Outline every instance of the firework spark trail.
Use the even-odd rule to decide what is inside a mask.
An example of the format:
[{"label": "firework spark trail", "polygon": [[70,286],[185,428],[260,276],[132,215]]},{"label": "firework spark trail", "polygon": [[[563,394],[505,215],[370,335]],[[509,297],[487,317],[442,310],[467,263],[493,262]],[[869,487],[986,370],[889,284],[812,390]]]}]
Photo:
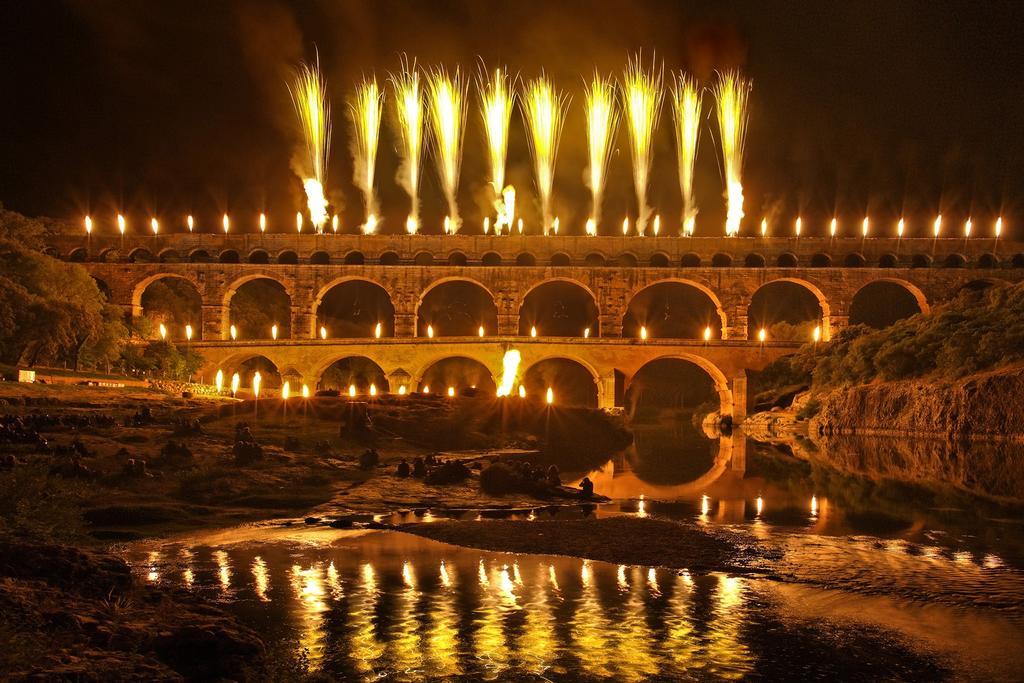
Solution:
[{"label": "firework spark trail", "polygon": [[585,93],[589,160],[588,178],[592,196],[592,207],[591,218],[594,222],[595,229],[601,218],[601,208],[607,171],[612,149],[612,144],[618,124],[618,113],[615,107],[615,88],[611,79],[604,79],[596,72]]},{"label": "firework spark trail", "polygon": [[564,94],[557,92],[549,79],[543,75],[526,84],[523,95],[524,110],[531,135],[531,148],[533,152],[538,193],[541,205],[544,235],[548,234],[554,220],[551,211],[551,199],[555,164],[561,132],[568,101]]},{"label": "firework spark trail", "polygon": [[638,207],[638,214],[636,225],[638,234],[643,235],[653,210],[647,203],[647,191],[653,153],[652,139],[660,116],[662,97],[663,69],[656,68],[653,63],[649,72],[642,67],[639,54],[636,59],[631,59],[624,74],[622,86],[623,92],[625,116],[628,125],[633,164],[633,175]]},{"label": "firework spark trail", "polygon": [[397,180],[410,197],[411,203],[410,213],[407,222],[407,232],[416,233],[419,225],[419,206],[418,191],[421,167],[423,140],[423,95],[420,80],[420,75],[414,61],[411,66],[404,60],[399,74],[392,74],[390,78],[397,103],[397,113],[398,127],[402,144],[401,151],[402,163],[398,171]]},{"label": "firework spark trail", "polygon": [[726,234],[732,236],[738,234],[743,216],[743,199],[742,172],[746,132],[748,117],[747,103],[751,86],[750,81],[741,77],[737,71],[727,71],[718,74],[718,79],[713,88],[715,98],[726,187],[727,207]]},{"label": "firework spark trail", "polygon": [[453,232],[458,232],[461,222],[458,211],[457,198],[463,141],[465,118],[466,82],[457,68],[453,75],[442,67],[430,72],[427,77],[427,88],[430,95],[429,104],[432,137],[434,144],[435,158],[442,185],[449,207],[449,216]]},{"label": "firework spark trail", "polygon": [[310,217],[319,233],[328,219],[328,204],[324,194],[331,137],[331,119],[325,84],[318,62],[314,65],[302,64],[289,90],[302,130],[306,149],[303,184],[305,189]]},{"label": "firework spark trail", "polygon": [[693,193],[695,161],[698,149],[699,137],[699,126],[702,107],[702,95],[695,80],[683,72],[674,76],[673,99],[673,107],[679,167],[679,177],[681,193],[683,200],[683,225],[684,233],[692,235],[697,209]]},{"label": "firework spark trail", "polygon": [[477,80],[481,98],[481,111],[487,143],[491,177],[490,183],[494,193],[494,205],[497,215],[497,225],[511,224],[512,217],[503,200],[508,140],[508,131],[514,100],[514,93],[511,88],[511,80],[504,69],[498,67],[489,79],[482,72]]},{"label": "firework spark trail", "polygon": [[350,103],[350,111],[354,127],[353,146],[353,153],[355,164],[354,183],[363,193],[366,212],[366,222],[363,227],[364,233],[371,234],[375,231],[379,209],[374,189],[374,181],[384,95],[374,78],[361,84],[357,87],[354,100]]}]

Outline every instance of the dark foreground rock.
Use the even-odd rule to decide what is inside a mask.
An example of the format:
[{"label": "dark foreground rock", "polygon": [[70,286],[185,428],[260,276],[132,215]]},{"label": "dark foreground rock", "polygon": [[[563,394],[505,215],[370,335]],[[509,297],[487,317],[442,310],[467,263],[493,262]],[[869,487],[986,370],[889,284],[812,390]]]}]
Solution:
[{"label": "dark foreground rock", "polygon": [[401,525],[400,530],[442,542],[491,551],[572,556],[618,564],[661,566],[700,572],[714,571],[755,572],[758,561],[776,556],[777,552],[760,544],[754,539],[737,534],[710,530],[696,525],[672,521],[627,517],[613,517],[600,519],[529,521],[523,520],[499,520],[486,522],[460,521]]},{"label": "dark foreground rock", "polygon": [[194,680],[243,679],[259,664],[265,652],[259,637],[228,614],[185,593],[136,584],[127,565],[118,558],[96,551],[6,538],[0,540],[0,679],[21,679],[98,681],[105,680]]}]

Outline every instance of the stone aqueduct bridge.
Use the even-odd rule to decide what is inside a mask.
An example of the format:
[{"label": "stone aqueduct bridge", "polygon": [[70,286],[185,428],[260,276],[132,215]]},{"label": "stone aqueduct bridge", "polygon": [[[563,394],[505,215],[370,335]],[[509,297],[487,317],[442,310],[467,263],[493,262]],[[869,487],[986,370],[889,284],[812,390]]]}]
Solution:
[{"label": "stone aqueduct bridge", "polygon": [[[220,367],[228,373],[252,356],[265,356],[287,377],[314,385],[333,361],[363,355],[380,365],[395,390],[396,382],[414,388],[431,364],[448,357],[468,357],[483,363],[495,378],[500,376],[503,351],[513,346],[523,353],[522,370],[549,357],[576,360],[594,376],[600,407],[612,407],[641,366],[660,358],[682,358],[702,367],[713,379],[726,409],[742,420],[747,403],[746,374],[793,350],[794,343],[759,343],[748,325],[748,312],[754,293],[769,282],[788,281],[808,289],[820,303],[823,340],[848,323],[853,297],[863,287],[878,280],[898,284],[912,294],[922,311],[974,281],[1024,281],[1024,244],[994,243],[992,239],[842,239],[483,236],[230,235],[179,234],[160,236],[103,237],[65,236],[52,240],[48,251],[61,258],[82,262],[110,293],[111,300],[138,316],[146,286],[164,277],[184,278],[193,284],[202,298],[201,338],[192,342],[206,357],[208,374]],[[623,321],[631,299],[646,288],[660,282],[681,282],[703,292],[713,303],[721,322],[722,338],[710,341],[623,339]],[[393,337],[382,339],[318,339],[316,310],[331,287],[350,280],[365,280],[383,287],[394,306]],[[476,283],[489,293],[497,310],[497,329],[484,338],[417,338],[417,313],[425,295],[441,283],[461,280]],[[519,315],[526,296],[538,286],[554,281],[567,281],[586,289],[596,305],[599,323],[589,338],[522,337]],[[291,301],[290,340],[230,341],[230,299],[243,283],[267,277],[283,286]]]}]

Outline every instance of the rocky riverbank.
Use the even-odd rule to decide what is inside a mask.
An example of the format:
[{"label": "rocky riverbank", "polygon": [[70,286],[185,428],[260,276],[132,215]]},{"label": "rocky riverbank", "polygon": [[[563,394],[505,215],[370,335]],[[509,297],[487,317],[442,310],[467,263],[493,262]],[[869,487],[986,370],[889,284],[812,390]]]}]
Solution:
[{"label": "rocky riverbank", "polygon": [[0,538],[0,675],[6,679],[61,680],[143,680],[156,681],[245,679],[247,673],[260,669],[265,647],[257,634],[230,615],[185,591],[175,591],[145,586],[134,580],[127,563],[104,552],[18,539]]},{"label": "rocky riverbank", "polygon": [[1024,441],[1024,403],[1019,399],[1024,393],[1024,366],[1019,364],[968,376],[951,382],[922,379],[875,383],[833,390],[815,395],[813,399],[821,405],[811,424],[811,430],[826,433],[853,433],[871,435],[936,436],[954,439],[980,439]]}]

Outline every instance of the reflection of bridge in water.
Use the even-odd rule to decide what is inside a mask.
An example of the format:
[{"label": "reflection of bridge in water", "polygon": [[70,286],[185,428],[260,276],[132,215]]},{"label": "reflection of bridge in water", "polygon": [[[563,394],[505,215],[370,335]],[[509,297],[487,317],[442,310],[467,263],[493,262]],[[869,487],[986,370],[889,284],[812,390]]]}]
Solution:
[{"label": "reflection of bridge in water", "polygon": [[[859,299],[880,297],[868,287],[884,283],[903,293],[917,310],[925,311],[969,285],[1024,280],[1024,245],[983,239],[662,238],[345,235],[243,235],[180,234],[148,237],[54,237],[48,250],[56,256],[83,263],[114,302],[133,315],[143,315],[143,296],[150,285],[173,278],[196,292],[193,346],[205,355],[207,378],[219,367],[229,373],[251,358],[264,357],[285,377],[314,386],[331,363],[349,357],[365,357],[377,365],[393,390],[403,385],[413,390],[430,365],[451,356],[480,362],[495,378],[500,374],[502,352],[513,346],[524,352],[524,367],[556,357],[584,367],[595,380],[599,406],[616,406],[635,374],[646,364],[660,358],[676,358],[697,365],[710,375],[726,409],[742,419],[746,409],[746,375],[796,347],[795,343],[759,343],[754,301],[781,283],[798,288],[818,306],[815,319],[824,341],[848,323]],[[231,339],[232,299],[240,289],[255,281],[268,281],[279,289],[288,319],[280,322],[289,339]],[[345,319],[347,339],[338,339],[326,329],[327,296],[359,286],[371,293],[383,339],[374,339],[374,324]],[[429,297],[441,294],[457,298],[456,284],[477,294],[456,306],[485,329],[479,338],[433,325]],[[695,320],[688,326],[660,327],[656,307],[664,311],[684,309]],[[183,337],[183,323],[171,330],[171,337]],[[650,334],[646,341],[639,340],[641,327]],[[428,324],[437,336],[427,338]]]},{"label": "reflection of bridge in water", "polygon": [[[669,436],[664,427],[642,426],[634,425],[634,442],[627,449],[588,474],[595,485],[595,490],[616,500],[644,498],[663,501],[682,500],[697,500],[709,492],[712,486],[726,478],[742,479],[746,469],[747,437],[738,429],[728,435],[708,437],[693,430],[673,430]],[[664,448],[665,444],[652,442],[662,441],[667,436],[675,439],[674,449]]]}]

